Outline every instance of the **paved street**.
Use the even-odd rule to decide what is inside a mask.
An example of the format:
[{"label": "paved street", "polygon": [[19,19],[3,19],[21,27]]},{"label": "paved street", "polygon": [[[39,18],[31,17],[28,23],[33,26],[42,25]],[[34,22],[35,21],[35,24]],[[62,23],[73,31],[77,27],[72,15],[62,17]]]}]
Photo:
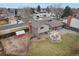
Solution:
[{"label": "paved street", "polygon": [[27,25],[26,23],[22,23],[20,24],[8,25],[2,26],[1,25],[0,30],[5,30],[18,27],[24,26],[28,26]]}]

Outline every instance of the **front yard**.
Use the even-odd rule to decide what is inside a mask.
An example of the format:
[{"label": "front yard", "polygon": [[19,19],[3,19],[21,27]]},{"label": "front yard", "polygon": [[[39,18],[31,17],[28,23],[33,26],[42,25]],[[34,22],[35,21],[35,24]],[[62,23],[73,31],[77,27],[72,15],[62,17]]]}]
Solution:
[{"label": "front yard", "polygon": [[59,56],[63,55],[61,56],[65,55],[63,56],[70,55],[74,55],[72,49],[73,42],[74,43],[79,41],[79,36],[72,34],[66,34],[62,36],[62,40],[61,43],[54,43],[50,41],[52,40],[48,39],[37,41],[32,41],[32,44],[29,49],[28,55],[35,56]]}]

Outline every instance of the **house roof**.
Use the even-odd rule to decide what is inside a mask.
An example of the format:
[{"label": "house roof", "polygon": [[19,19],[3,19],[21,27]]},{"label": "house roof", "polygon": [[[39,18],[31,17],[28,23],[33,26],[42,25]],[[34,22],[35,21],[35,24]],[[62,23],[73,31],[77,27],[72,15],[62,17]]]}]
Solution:
[{"label": "house roof", "polygon": [[29,26],[27,25],[29,24],[23,23],[19,24],[9,25],[6,25],[0,26],[0,35],[7,34],[7,33],[16,32],[17,30],[21,30]]},{"label": "house roof", "polygon": [[52,21],[47,22],[48,25],[52,27],[56,27],[61,26],[64,24],[60,21],[56,20],[52,20]]},{"label": "house roof", "polygon": [[64,24],[60,21],[56,20],[49,19],[51,20],[46,20],[34,21],[32,22],[32,26],[36,28],[40,27],[42,25],[47,25],[53,27],[57,27],[62,25]]},{"label": "house roof", "polygon": [[46,25],[42,22],[38,21],[33,21],[32,24],[33,27],[36,28],[43,26],[41,25]]}]

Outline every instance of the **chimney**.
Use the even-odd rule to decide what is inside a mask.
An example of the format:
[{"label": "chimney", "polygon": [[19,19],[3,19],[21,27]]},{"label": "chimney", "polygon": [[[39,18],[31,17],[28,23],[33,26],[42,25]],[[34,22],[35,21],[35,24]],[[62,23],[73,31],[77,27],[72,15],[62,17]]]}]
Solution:
[{"label": "chimney", "polygon": [[32,22],[29,21],[29,31],[31,34],[32,30]]},{"label": "chimney", "polygon": [[67,26],[70,26],[71,22],[72,16],[68,16],[67,19]]}]

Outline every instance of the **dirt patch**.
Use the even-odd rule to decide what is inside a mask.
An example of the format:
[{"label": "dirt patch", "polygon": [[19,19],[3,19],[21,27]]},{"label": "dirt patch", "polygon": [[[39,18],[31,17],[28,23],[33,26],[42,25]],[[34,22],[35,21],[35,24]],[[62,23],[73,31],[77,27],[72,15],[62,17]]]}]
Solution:
[{"label": "dirt patch", "polygon": [[32,41],[40,41],[45,40],[49,38],[49,35],[43,34],[45,35],[40,35],[33,38]]},{"label": "dirt patch", "polygon": [[0,41],[0,56],[4,56],[5,54],[3,47]]},{"label": "dirt patch", "polygon": [[4,20],[1,20],[0,23],[0,25],[4,25],[9,23],[8,22]]},{"label": "dirt patch", "polygon": [[1,39],[1,42],[4,48],[4,51],[6,55],[14,55],[23,56],[27,55],[27,51],[28,47],[27,48],[28,44],[28,41],[26,37],[26,39],[22,38],[17,38],[13,36],[5,39]]}]

